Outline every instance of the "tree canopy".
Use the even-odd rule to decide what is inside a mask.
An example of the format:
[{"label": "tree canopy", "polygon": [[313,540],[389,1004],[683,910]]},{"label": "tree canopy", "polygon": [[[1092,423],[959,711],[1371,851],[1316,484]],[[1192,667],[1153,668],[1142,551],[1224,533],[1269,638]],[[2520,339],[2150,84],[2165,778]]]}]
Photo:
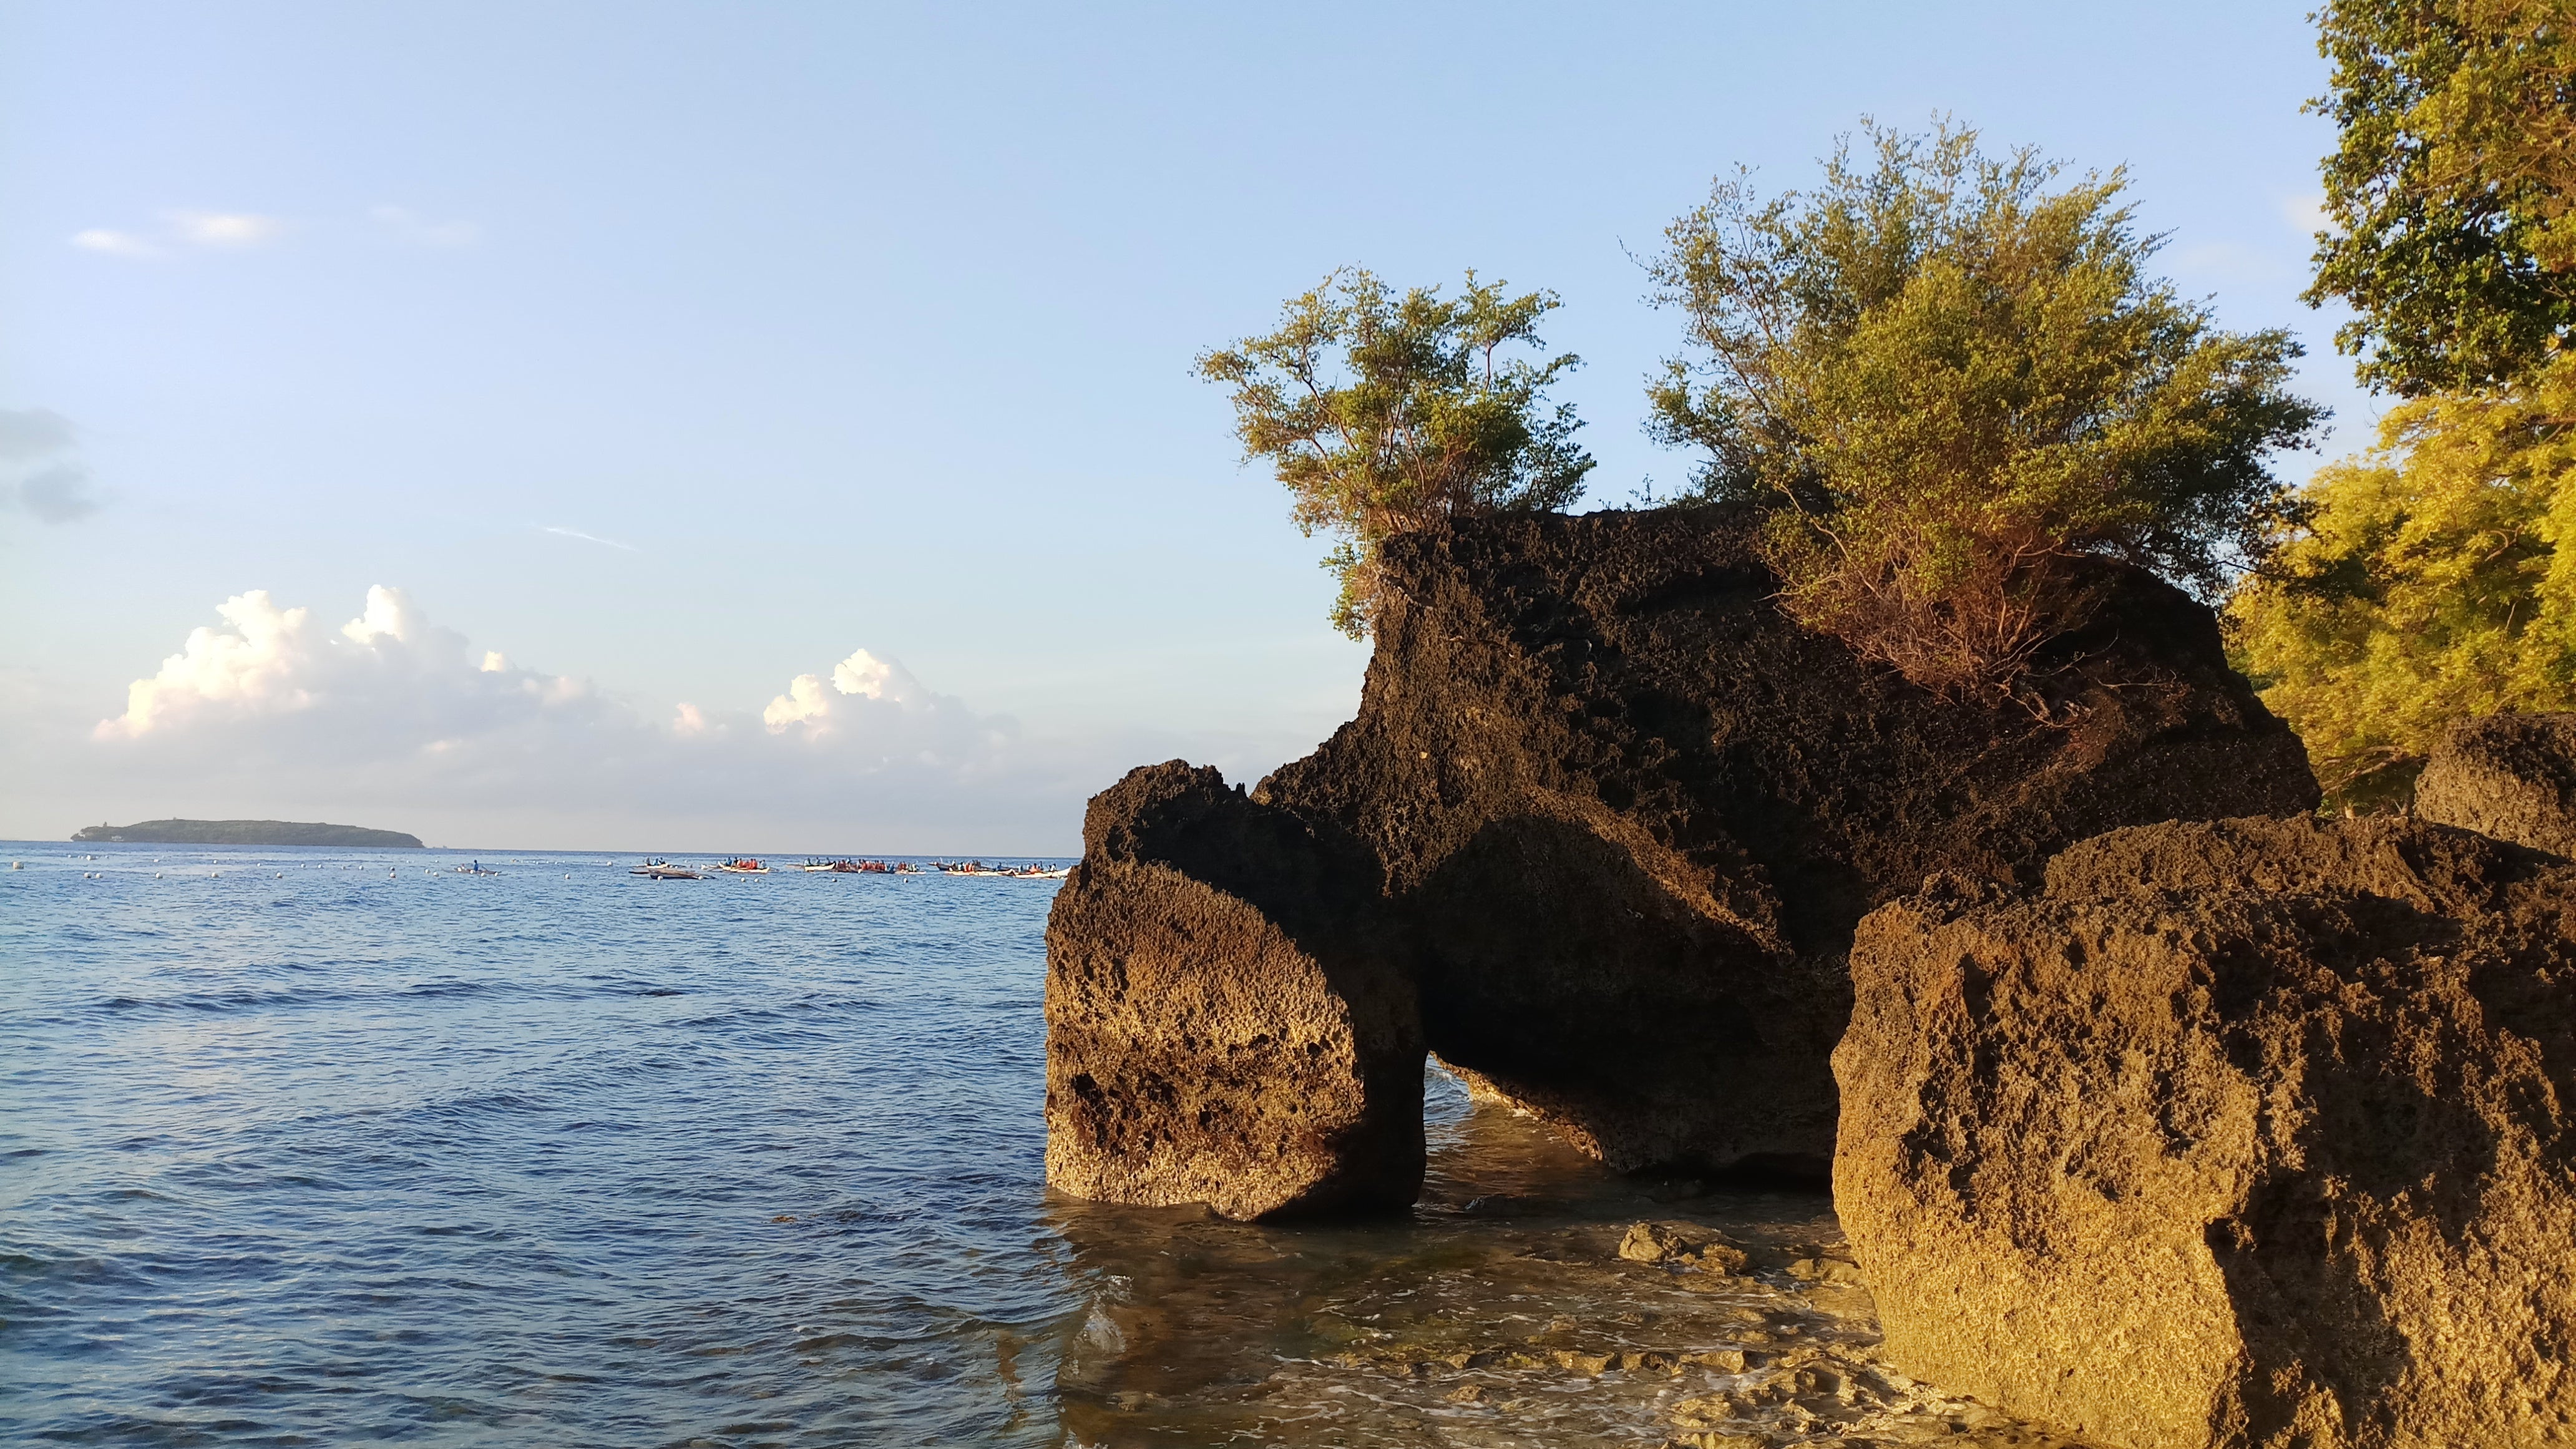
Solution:
[{"label": "tree canopy", "polygon": [[1560,301],[1546,290],[1510,296],[1503,282],[1481,283],[1471,270],[1457,296],[1443,298],[1438,287],[1416,287],[1398,295],[1366,269],[1349,268],[1285,304],[1278,329],[1199,356],[1198,374],[1230,388],[1246,460],[1267,460],[1295,498],[1291,515],[1308,537],[1323,531],[1339,541],[1324,562],[1341,583],[1331,620],[1355,639],[1371,630],[1379,594],[1378,549],[1387,536],[1445,518],[1498,511],[1562,508],[1579,497],[1594,460],[1572,440],[1581,425],[1570,404],[1546,408],[1545,391],[1580,360],[1571,353],[1547,356],[1536,325]]},{"label": "tree canopy", "polygon": [[2364,380],[2406,395],[2507,385],[2541,367],[2576,322],[2576,216],[2567,199],[2576,176],[2576,9],[2565,0],[2330,0],[2321,13],[2321,50],[2334,66],[2328,94],[2312,103],[2341,127],[2339,146],[2322,165],[2330,232],[2321,233],[2311,302],[2344,298],[2359,315],[2338,332],[2339,347],[2360,355]]},{"label": "tree canopy", "polygon": [[2123,558],[2208,592],[2267,545],[2284,487],[2265,466],[2269,451],[2305,443],[2322,413],[2284,388],[2297,347],[2285,332],[2230,333],[2146,269],[2160,239],[2136,231],[2119,170],[2057,186],[2061,168],[2028,149],[1988,157],[1973,131],[1945,124],[1926,137],[1866,126],[1862,156],[1841,145],[1814,189],[1761,200],[1741,172],[1666,230],[1666,248],[1648,262],[1659,302],[1682,313],[1689,345],[1652,389],[1653,430],[1662,441],[1704,449],[1699,492],[1773,504],[1767,544],[1791,611],[1931,686],[2010,689],[2030,653],[2086,611],[2066,560],[2081,553]]},{"label": "tree canopy", "polygon": [[2322,468],[2303,494],[2308,516],[2284,541],[2272,570],[2240,590],[2229,607],[2240,659],[2273,707],[2306,739],[2330,792],[2366,804],[2401,789],[2449,721],[2511,709],[2576,709],[2576,358],[2561,357],[2528,387],[2416,398],[2385,418],[2377,452]]}]

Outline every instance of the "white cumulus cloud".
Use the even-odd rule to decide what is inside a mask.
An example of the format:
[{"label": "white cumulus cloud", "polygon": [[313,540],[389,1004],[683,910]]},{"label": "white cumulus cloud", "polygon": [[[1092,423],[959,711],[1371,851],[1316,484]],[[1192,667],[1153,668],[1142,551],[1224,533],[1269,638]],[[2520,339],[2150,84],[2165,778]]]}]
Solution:
[{"label": "white cumulus cloud", "polygon": [[802,725],[809,736],[821,736],[839,725],[858,720],[893,718],[883,712],[938,712],[954,704],[926,691],[908,671],[861,648],[834,666],[828,681],[820,674],[801,674],[763,710],[763,724],[775,735]]},{"label": "white cumulus cloud", "polygon": [[321,818],[424,823],[452,841],[469,828],[483,841],[631,838],[639,823],[706,830],[730,821],[772,843],[785,831],[849,849],[1066,849],[1078,830],[1081,801],[1139,759],[1168,757],[1169,744],[1027,740],[1016,722],[930,690],[899,662],[862,648],[792,680],[766,706],[650,705],[576,678],[528,668],[435,622],[405,590],[375,586],[357,615],[340,624],[258,589],[231,596],[150,674],[131,683],[122,712],[95,722],[72,773],[113,782],[116,798],[150,798],[147,814],[182,813],[185,799],[220,798],[227,813],[278,815],[296,800]]},{"label": "white cumulus cloud", "polygon": [[222,625],[196,628],[153,676],[130,684],[125,712],[96,725],[98,738],[136,740],[155,735],[220,733],[314,716],[322,731],[379,748],[417,747],[521,724],[545,710],[592,698],[583,682],[511,668],[497,652],[472,652],[463,636],[431,624],[403,590],[378,585],[369,590],[363,613],[334,631],[323,626],[306,607],[282,607],[263,589],[235,595],[217,608]]}]

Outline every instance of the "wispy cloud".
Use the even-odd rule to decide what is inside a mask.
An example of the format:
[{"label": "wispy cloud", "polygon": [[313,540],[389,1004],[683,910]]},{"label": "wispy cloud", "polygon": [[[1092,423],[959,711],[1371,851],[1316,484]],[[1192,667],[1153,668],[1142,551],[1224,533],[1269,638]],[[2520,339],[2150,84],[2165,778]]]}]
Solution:
[{"label": "wispy cloud", "polygon": [[75,430],[69,419],[48,409],[36,408],[23,410],[0,409],[0,461],[15,461],[42,458],[72,448],[76,440]]},{"label": "wispy cloud", "polygon": [[140,237],[130,233],[111,229],[93,228],[75,233],[68,239],[73,246],[99,253],[130,258],[148,258],[160,255],[159,249]]},{"label": "wispy cloud", "polygon": [[2295,229],[2307,237],[2331,229],[2331,221],[2325,209],[2325,198],[2320,194],[2307,194],[2283,199],[2279,204],[2281,215]]},{"label": "wispy cloud", "polygon": [[45,524],[69,524],[95,513],[104,505],[87,468],[71,455],[77,445],[76,431],[69,419],[48,409],[0,410],[0,506],[22,510]]},{"label": "wispy cloud", "polygon": [[433,221],[401,206],[381,205],[372,209],[369,216],[376,226],[385,233],[407,244],[429,247],[449,248],[471,246],[481,240],[481,229],[475,222],[459,219]]},{"label": "wispy cloud", "polygon": [[71,235],[70,244],[95,253],[132,259],[153,259],[177,249],[243,250],[263,246],[284,236],[290,227],[280,218],[245,212],[221,212],[183,209],[163,212],[160,225],[150,233],[109,228],[89,228]]},{"label": "wispy cloud", "polygon": [[283,235],[287,228],[282,220],[257,214],[180,210],[164,214],[175,236],[188,244],[205,247],[242,248],[262,245]]},{"label": "wispy cloud", "polygon": [[629,552],[641,552],[636,546],[573,529],[554,526],[542,526],[539,531]]},{"label": "wispy cloud", "polygon": [[88,470],[77,463],[65,462],[39,471],[20,482],[18,489],[20,503],[41,521],[51,525],[73,522],[97,512],[102,504],[91,484]]}]

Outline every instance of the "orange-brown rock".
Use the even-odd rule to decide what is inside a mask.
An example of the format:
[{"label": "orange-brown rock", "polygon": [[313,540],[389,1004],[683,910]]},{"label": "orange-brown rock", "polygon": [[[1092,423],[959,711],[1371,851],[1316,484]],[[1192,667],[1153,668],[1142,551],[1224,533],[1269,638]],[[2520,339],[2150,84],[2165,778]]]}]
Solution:
[{"label": "orange-brown rock", "polygon": [[2576,714],[2502,714],[2454,723],[2437,744],[2416,783],[2414,808],[2417,816],[2558,854],[2576,856]]},{"label": "orange-brown rock", "polygon": [[1883,1317],[1888,1359],[1910,1375],[2129,1449],[2378,1449],[2576,1444],[2576,865],[2455,829],[2415,821],[2290,819],[2164,825],[2115,831],[2060,853],[2033,889],[1941,881],[1863,921],[1850,957],[1858,1004],[1833,1063],[1842,1093],[1836,1208]]},{"label": "orange-brown rock", "polygon": [[1409,980],[1364,929],[1376,882],[1350,875],[1351,853],[1326,850],[1298,818],[1248,801],[1215,771],[1175,762],[1139,769],[1090,804],[1083,859],[1056,897],[1048,928],[1048,1182],[1086,1199],[1152,1205],[1204,1202],[1231,1218],[1339,1208],[1402,1207],[1414,1200],[1423,1174],[1423,1048]]}]

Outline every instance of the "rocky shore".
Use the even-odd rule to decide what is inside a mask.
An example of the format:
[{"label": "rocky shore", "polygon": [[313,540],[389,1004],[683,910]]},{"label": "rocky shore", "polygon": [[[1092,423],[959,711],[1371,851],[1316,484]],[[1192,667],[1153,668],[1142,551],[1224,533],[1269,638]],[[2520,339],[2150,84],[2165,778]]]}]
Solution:
[{"label": "rocky shore", "polygon": [[[1867,1373],[2123,1447],[2576,1443],[2576,1134],[2576,866],[2567,865],[2570,730],[2533,720],[2463,726],[2423,778],[2423,820],[2319,823],[2304,750],[2229,668],[2208,611],[2150,576],[2102,563],[2089,625],[2050,647],[2019,698],[1953,699],[1921,691],[1779,614],[1741,511],[1489,518],[1398,539],[1360,715],[1312,755],[1246,790],[1178,761],[1139,770],[1097,799],[1049,928],[1049,1181],[1106,1203],[1203,1204],[1232,1219],[1403,1207],[1422,1189],[1424,1054],[1612,1169],[1791,1181],[1830,1170],[1851,1253],[1807,1261],[1874,1289],[1887,1340]],[[1739,1277],[1746,1248],[1650,1221],[1613,1244],[1620,1262],[1714,1278]],[[1766,1444],[1795,1428],[1719,1397],[1683,1442]]]}]

